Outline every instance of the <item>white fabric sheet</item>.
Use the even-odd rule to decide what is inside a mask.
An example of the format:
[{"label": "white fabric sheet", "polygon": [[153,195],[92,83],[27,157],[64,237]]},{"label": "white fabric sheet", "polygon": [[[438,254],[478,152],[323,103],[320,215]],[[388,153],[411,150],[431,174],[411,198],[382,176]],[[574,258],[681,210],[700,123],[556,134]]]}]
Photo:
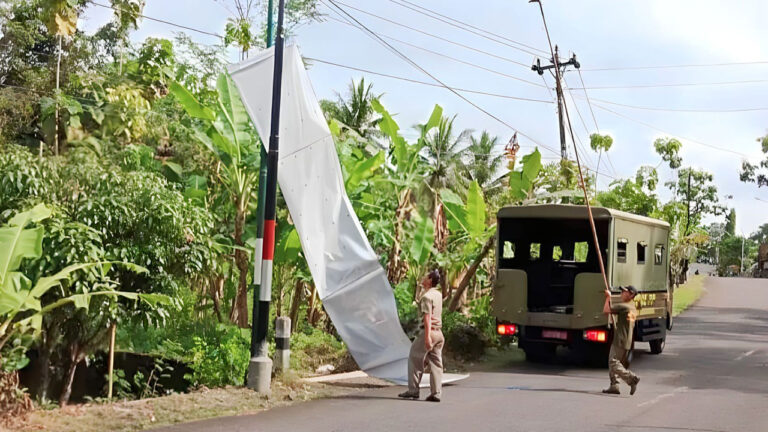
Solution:
[{"label": "white fabric sheet", "polygon": [[[371,247],[348,199],[333,139],[313,90],[296,44],[285,47],[283,71],[278,180],[296,228],[320,298],[339,333],[359,366],[370,375],[398,382],[406,378],[410,342],[400,326],[393,292],[375,253]],[[238,87],[247,110],[264,144],[269,145],[274,50],[270,48],[256,57],[230,67],[229,72]]]}]

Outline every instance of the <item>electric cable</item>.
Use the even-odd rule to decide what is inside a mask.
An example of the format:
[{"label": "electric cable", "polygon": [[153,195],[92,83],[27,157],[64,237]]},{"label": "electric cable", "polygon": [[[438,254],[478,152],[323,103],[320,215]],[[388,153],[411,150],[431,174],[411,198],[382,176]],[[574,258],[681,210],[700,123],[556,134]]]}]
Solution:
[{"label": "electric cable", "polygon": [[636,66],[614,67],[604,67],[588,69],[584,69],[584,71],[592,72],[599,71],[612,71],[635,70],[665,69],[684,68],[720,67],[723,66],[751,65],[764,64],[768,64],[768,61],[750,61],[746,62],[728,62],[720,63],[698,64],[663,65],[651,66]]},{"label": "electric cable", "polygon": [[402,53],[379,36],[337,4],[336,0],[326,0],[332,4],[341,12],[360,26],[369,36],[383,45],[392,52],[445,88],[481,112],[524,137],[543,148],[556,154],[559,153],[551,148],[539,142],[533,138],[519,130],[500,118],[481,107],[453,88],[445,84],[438,78],[429,72],[407,56]]},{"label": "electric cable", "polygon": [[[390,2],[411,10],[433,19],[444,23],[500,44],[534,56],[539,56],[542,54],[517,46],[516,45],[525,45],[515,41],[506,38],[502,38],[513,42],[515,45],[509,43],[500,41],[489,36],[491,33],[485,30],[481,30],[483,33],[469,29],[470,25],[461,21],[445,17],[420,5],[416,5],[407,1],[401,2],[397,0],[388,0]],[[546,53],[546,52],[529,46],[528,48],[534,49],[542,53]],[[436,16],[431,15],[425,11],[428,11]]]},{"label": "electric cable", "polygon": [[526,64],[510,58],[497,55],[487,51],[481,50],[477,48],[457,42],[451,40],[398,22],[372,13],[353,6],[350,6],[340,2],[334,2],[334,4],[341,4],[348,8],[378,19],[416,32],[442,41],[457,46],[480,53],[511,63],[530,69],[530,66]]},{"label": "electric cable", "polygon": [[[305,59],[311,62],[315,62],[325,64],[356,71],[384,77],[428,86],[444,88],[444,85],[409,78],[400,76],[377,72],[367,69],[355,67],[311,57],[305,57]],[[549,104],[553,102],[546,100],[521,97],[510,95],[500,94],[476,90],[453,87],[457,91],[501,98]]]},{"label": "electric cable", "polygon": [[[430,53],[468,66],[482,70],[519,81],[538,87],[542,87],[542,85],[525,79],[489,68],[444,54],[409,42],[404,41],[400,39],[377,32],[376,33],[377,35],[382,37],[416,49]],[[332,17],[328,18],[332,20],[349,26],[356,27],[355,25],[347,21],[342,20]]]},{"label": "electric cable", "polygon": [[644,126],[673,137],[676,137],[683,140],[715,150],[730,153],[736,155],[743,159],[748,159],[748,155],[737,151],[724,148],[713,145],[679,135],[671,133],[643,121],[639,120],[633,118],[617,112],[594,102],[594,106],[598,108],[614,115]]}]

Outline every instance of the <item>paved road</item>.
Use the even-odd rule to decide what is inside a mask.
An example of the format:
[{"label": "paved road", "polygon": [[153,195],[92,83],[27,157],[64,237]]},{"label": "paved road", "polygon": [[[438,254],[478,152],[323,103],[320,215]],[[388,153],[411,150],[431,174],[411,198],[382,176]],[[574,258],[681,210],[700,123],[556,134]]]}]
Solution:
[{"label": "paved road", "polygon": [[[441,404],[398,400],[395,396],[403,388],[395,387],[383,388],[334,399],[312,401],[251,416],[217,419],[167,428],[165,432],[357,431],[558,431],[619,431],[633,432],[656,431],[768,431],[768,281],[748,279],[708,279],[708,292],[697,305],[678,318],[664,353],[656,356],[640,352],[631,366],[643,378],[636,395],[608,396],[598,391],[607,385],[606,371],[581,368],[566,364],[538,365],[511,363],[497,370],[473,373],[469,379],[444,389],[444,400]],[[647,344],[640,344],[641,352],[647,349]]]}]

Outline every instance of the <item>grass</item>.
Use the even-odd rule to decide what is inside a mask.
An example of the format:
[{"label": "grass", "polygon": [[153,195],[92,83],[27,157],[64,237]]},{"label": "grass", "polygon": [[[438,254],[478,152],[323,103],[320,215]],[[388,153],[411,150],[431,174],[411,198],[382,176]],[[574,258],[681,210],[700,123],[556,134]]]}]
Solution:
[{"label": "grass", "polygon": [[694,275],[689,278],[688,282],[678,287],[674,292],[673,316],[677,316],[689,307],[700,298],[704,291],[703,284],[706,276],[702,275]]},{"label": "grass", "polygon": [[15,430],[32,431],[82,432],[132,432],[174,424],[216,417],[250,414],[300,401],[349,393],[357,390],[342,387],[319,384],[307,384],[292,376],[288,376],[273,381],[272,394],[269,398],[260,396],[247,388],[231,387],[215,389],[203,389],[188,393],[142,400],[117,402],[110,404],[86,404],[48,410],[39,409],[30,413],[26,421]]}]

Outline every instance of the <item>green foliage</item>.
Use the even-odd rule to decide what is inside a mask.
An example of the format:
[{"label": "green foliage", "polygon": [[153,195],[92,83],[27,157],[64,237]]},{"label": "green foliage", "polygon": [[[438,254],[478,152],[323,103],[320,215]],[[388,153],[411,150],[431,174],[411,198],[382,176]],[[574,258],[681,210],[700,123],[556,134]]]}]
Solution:
[{"label": "green foliage", "polygon": [[191,361],[190,366],[193,372],[184,377],[195,385],[204,385],[210,387],[216,387],[228,385],[243,385],[250,357],[249,348],[250,334],[248,329],[241,329],[231,326],[219,325],[213,338],[194,337],[194,345],[191,351]]},{"label": "green foliage", "polygon": [[341,128],[340,133],[349,132],[363,142],[368,138],[381,135],[377,128],[377,124],[380,119],[373,108],[372,101],[377,100],[382,95],[375,95],[372,90],[372,83],[367,85],[362,77],[358,83],[352,81],[348,88],[348,93],[346,99],[337,93],[337,101],[321,100],[321,106],[329,122],[332,118]]},{"label": "green foliage", "polygon": [[314,372],[319,366],[327,364],[333,365],[338,369],[347,352],[346,346],[338,339],[332,335],[321,330],[307,325],[302,331],[298,331],[292,334],[291,339],[291,366],[294,370]]},{"label": "green foliage", "polygon": [[420,266],[426,264],[428,258],[431,252],[431,248],[434,241],[434,222],[429,217],[417,216],[414,231],[414,237],[409,250],[409,254],[414,263]]},{"label": "green foliage", "polygon": [[685,205],[685,215],[683,225],[683,235],[690,234],[693,227],[697,226],[706,215],[718,215],[726,209],[719,204],[718,190],[714,183],[714,178],[711,173],[690,168],[679,169],[677,181],[671,181],[666,184],[672,191],[678,200]]},{"label": "green foliage", "polygon": [[598,193],[596,200],[603,206],[636,214],[646,216],[650,216],[658,210],[659,202],[658,198],[654,192],[658,181],[658,173],[653,167],[645,166],[639,169],[634,179],[617,180],[611,183],[611,188],[607,191]]},{"label": "green foliage", "polygon": [[613,142],[613,138],[609,135],[601,135],[596,133],[590,134],[590,146],[593,151],[600,152],[605,152],[609,151],[612,146]]},{"label": "green foliage", "polygon": [[674,138],[659,138],[653,142],[655,150],[662,158],[662,160],[668,163],[671,169],[678,169],[682,164],[682,159],[679,155],[679,152],[682,147],[682,143],[678,140]]},{"label": "green foliage", "polygon": [[71,36],[77,31],[76,27],[82,1],[78,0],[43,0],[42,3],[44,13],[46,17],[46,24],[50,33],[60,36]]},{"label": "green foliage", "polygon": [[[0,228],[0,323],[0,350],[11,337],[28,331],[37,332],[41,330],[43,317],[58,308],[71,304],[77,309],[89,309],[91,298],[97,296],[122,297],[134,300],[142,300],[154,307],[161,303],[168,303],[168,299],[162,296],[137,294],[117,291],[113,289],[97,290],[66,296],[44,305],[40,300],[53,288],[58,287],[72,279],[74,274],[80,271],[99,270],[103,279],[111,269],[113,264],[102,262],[69,265],[51,276],[40,276],[35,283],[24,274],[18,271],[23,259],[40,259],[43,255],[43,227],[27,228],[29,224],[38,223],[50,217],[52,211],[43,205],[39,205],[28,211],[19,213],[11,219],[7,225]],[[14,366],[23,365],[23,360],[18,360],[20,347],[17,337],[12,346]],[[146,269],[131,264],[120,263],[135,272],[146,272]],[[15,319],[20,315],[24,317],[20,320]]]},{"label": "green foliage", "polygon": [[736,233],[736,214],[735,209],[731,209],[727,216],[726,215],[725,233],[733,237]]},{"label": "green foliage", "polygon": [[413,288],[414,284],[410,280],[405,280],[397,285],[394,289],[394,295],[401,324],[411,324],[418,321],[419,317],[418,309],[414,301],[414,293]]},{"label": "green foliage", "polygon": [[742,162],[742,171],[740,174],[740,179],[742,182],[755,183],[759,187],[768,187],[768,135],[758,138],[757,140],[760,145],[762,153],[766,155],[764,160],[763,160],[758,163],[753,164],[746,160]]},{"label": "green foliage", "polygon": [[532,191],[543,167],[541,161],[541,155],[537,148],[533,153],[527,155],[522,158],[522,165],[521,169],[512,171],[508,174],[509,182],[509,196],[513,202],[520,202],[530,197]]}]

